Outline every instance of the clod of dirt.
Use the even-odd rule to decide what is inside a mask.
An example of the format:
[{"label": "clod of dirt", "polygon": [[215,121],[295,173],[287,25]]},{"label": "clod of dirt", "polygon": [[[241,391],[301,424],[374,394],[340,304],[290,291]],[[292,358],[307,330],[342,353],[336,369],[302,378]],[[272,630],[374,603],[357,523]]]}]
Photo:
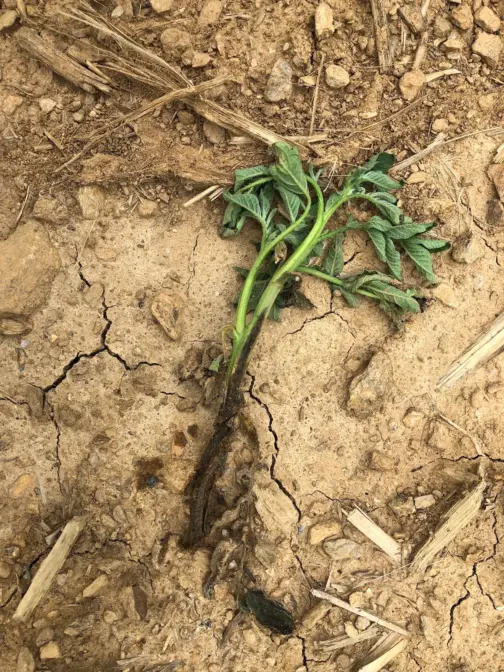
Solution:
[{"label": "clod of dirt", "polygon": [[338,89],[343,88],[349,84],[350,80],[349,73],[345,69],[337,65],[331,64],[327,66],[325,72],[325,76],[326,82],[329,87],[334,89]]},{"label": "clod of dirt", "polygon": [[478,238],[469,233],[461,236],[454,241],[451,255],[454,261],[464,264],[470,264],[475,262],[484,256],[485,252],[485,247],[483,242]]},{"label": "clod of dirt", "polygon": [[211,121],[205,120],[203,124],[203,132],[208,141],[212,144],[218,145],[224,142],[226,137],[226,133],[225,129]]},{"label": "clod of dirt", "polygon": [[39,654],[41,660],[57,659],[61,657],[61,652],[59,646],[56,641],[51,641],[40,648]]},{"label": "clod of dirt", "polygon": [[191,48],[192,45],[191,40],[191,35],[186,31],[174,27],[172,28],[168,28],[160,34],[160,39],[162,47],[166,55],[170,57],[180,58],[185,51]]},{"label": "clod of dirt", "polygon": [[323,547],[324,551],[334,562],[339,562],[351,559],[359,559],[361,555],[361,548],[358,543],[346,538],[340,538],[338,539],[329,539],[324,542]]},{"label": "clod of dirt", "polygon": [[383,352],[378,352],[370,361],[365,371],[354,378],[350,383],[347,410],[359,418],[366,418],[370,416],[381,409],[383,402],[390,390],[391,379],[390,372],[390,363]]},{"label": "clod of dirt", "polygon": [[474,23],[472,11],[468,5],[462,4],[453,10],[451,15],[453,23],[459,28],[463,30],[468,30],[472,28]]},{"label": "clod of dirt", "polygon": [[387,504],[398,517],[405,517],[415,513],[416,509],[415,508],[414,502],[412,497],[402,495],[398,495]]},{"label": "clod of dirt", "polygon": [[312,545],[317,545],[325,539],[338,535],[341,531],[341,525],[339,521],[328,521],[314,524],[309,531],[309,543]]},{"label": "clod of dirt", "polygon": [[500,200],[504,203],[504,164],[491,164],[487,170],[487,175],[494,185],[497,192]]},{"label": "clod of dirt", "polygon": [[120,157],[101,153],[98,153],[87,159],[82,159],[82,170],[80,175],[80,179],[84,184],[99,183],[105,183],[114,180],[117,175],[126,173],[127,167],[127,162]]},{"label": "clod of dirt", "polygon": [[432,125],[432,129],[435,133],[444,132],[444,131],[448,130],[449,126],[448,122],[446,119],[442,118],[437,118],[439,119],[435,119]]},{"label": "clod of dirt", "polygon": [[292,78],[293,72],[289,63],[283,59],[278,59],[275,63],[269,76],[264,95],[266,101],[273,103],[289,99],[292,93]]},{"label": "clod of dirt", "polygon": [[485,31],[489,33],[497,33],[500,29],[500,20],[498,16],[488,7],[483,6],[475,12],[474,16],[476,24],[480,27]]},{"label": "clod of dirt", "polygon": [[460,54],[466,45],[465,41],[457,31],[453,31],[445,42],[443,43],[442,48],[447,54],[449,58],[457,59]]},{"label": "clod of dirt", "polygon": [[34,658],[30,650],[25,646],[20,648],[17,659],[16,672],[35,672],[36,667]]},{"label": "clod of dirt", "polygon": [[17,19],[17,12],[11,9],[4,12],[0,15],[0,32],[9,28],[14,25]]},{"label": "clod of dirt", "polygon": [[150,0],[150,4],[152,8],[156,13],[160,14],[168,11],[172,8],[173,0]]},{"label": "clod of dirt", "polygon": [[8,563],[4,561],[0,561],[0,579],[7,579],[10,575],[11,571],[11,567]]},{"label": "clod of dirt", "polygon": [[83,217],[88,220],[96,219],[103,214],[103,210],[105,203],[105,193],[101,188],[95,185],[92,185],[83,187],[78,190],[77,197]]},{"label": "clod of dirt", "polygon": [[169,338],[174,341],[179,339],[181,335],[182,323],[182,317],[184,305],[183,299],[174,293],[167,290],[163,290],[156,295],[153,300],[151,306],[151,311],[153,316],[161,326]]},{"label": "clod of dirt", "polygon": [[322,40],[328,38],[334,33],[335,29],[333,18],[333,11],[327,3],[321,2],[318,6],[315,13],[315,32],[318,40]]},{"label": "clod of dirt", "polygon": [[191,61],[191,66],[194,68],[202,68],[207,66],[212,60],[211,56],[204,52],[197,51],[193,53]]},{"label": "clod of dirt", "polygon": [[452,308],[456,308],[459,304],[455,290],[447,283],[440,283],[432,292],[434,297],[439,301],[445,305]]},{"label": "clod of dirt", "polygon": [[221,0],[208,0],[204,4],[201,10],[200,14],[198,18],[198,26],[202,27],[206,27],[217,23],[220,17],[222,10],[222,4]]},{"label": "clod of dirt", "polygon": [[499,199],[491,199],[487,205],[487,222],[490,226],[497,227],[504,227],[504,206]]},{"label": "clod of dirt", "polygon": [[57,199],[50,196],[41,196],[36,201],[33,208],[33,216],[38,219],[52,223],[59,224],[64,224],[68,221],[69,215],[68,211],[65,205],[59,202]]},{"label": "clod of dirt", "polygon": [[402,18],[408,27],[413,33],[417,35],[421,33],[423,29],[424,25],[424,18],[418,5],[407,5],[399,8],[399,13]]},{"label": "clod of dirt", "polygon": [[395,460],[391,457],[380,451],[374,449],[370,456],[369,464],[369,468],[380,472],[393,470],[395,466]]},{"label": "clod of dirt", "polygon": [[155,215],[158,209],[158,205],[156,201],[145,199],[141,199],[138,208],[138,213],[140,217],[145,218],[149,218]]},{"label": "clod of dirt", "polygon": [[448,37],[452,31],[452,27],[449,21],[445,17],[438,15],[435,20],[434,25],[434,33],[435,37],[443,39]]},{"label": "clod of dirt", "polygon": [[61,266],[59,255],[53,246],[45,229],[36,220],[30,220],[25,224],[18,227],[10,237],[0,243],[0,318],[19,318],[23,321],[46,302],[49,297],[52,284]]},{"label": "clod of dirt", "polygon": [[399,81],[399,88],[402,95],[406,101],[410,102],[414,100],[426,82],[426,78],[422,71],[418,70],[413,70],[404,74]]},{"label": "clod of dirt", "polygon": [[475,41],[472,46],[472,51],[476,54],[480,55],[487,64],[491,67],[497,67],[502,49],[502,42],[499,36],[482,32]]}]

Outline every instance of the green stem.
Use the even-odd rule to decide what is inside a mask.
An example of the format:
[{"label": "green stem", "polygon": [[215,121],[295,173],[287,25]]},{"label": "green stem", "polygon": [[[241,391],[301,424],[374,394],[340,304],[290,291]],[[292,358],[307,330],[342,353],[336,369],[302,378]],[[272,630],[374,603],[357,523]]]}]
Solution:
[{"label": "green stem", "polygon": [[[297,272],[302,273],[316,277],[320,279],[328,282],[339,287],[344,287],[344,282],[340,279],[325,273],[315,268],[303,266],[299,266],[297,269]],[[371,298],[376,299],[376,297],[371,293],[361,289],[357,289],[356,292],[360,294]]]}]

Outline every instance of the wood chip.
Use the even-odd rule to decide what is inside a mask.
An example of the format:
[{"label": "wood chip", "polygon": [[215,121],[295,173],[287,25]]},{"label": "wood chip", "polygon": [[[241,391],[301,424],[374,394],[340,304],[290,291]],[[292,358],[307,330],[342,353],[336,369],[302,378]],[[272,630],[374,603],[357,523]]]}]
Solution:
[{"label": "wood chip", "polygon": [[356,508],[347,515],[347,520],[363,534],[367,537],[389,556],[395,562],[399,564],[402,562],[402,551],[399,543],[384,531],[365,514],[362,510]]},{"label": "wood chip", "polygon": [[357,672],[378,672],[383,669],[386,665],[398,655],[406,648],[407,642],[405,638],[394,633],[386,636],[375,645],[371,650],[368,659],[363,666],[359,667]]},{"label": "wood chip", "polygon": [[437,389],[445,388],[450,388],[460,379],[478,368],[500,352],[504,347],[504,313],[502,313],[477,339],[469,348],[464,351],[448,370],[439,380],[437,384]]},{"label": "wood chip", "polygon": [[76,517],[67,523],[60,536],[48,555],[43,561],[28,589],[18,606],[13,616],[13,620],[18,621],[26,622],[33,612],[39,603],[45,596],[49,590],[54,579],[61,569],[72,547],[86,523],[86,517]]},{"label": "wood chip", "polygon": [[398,625],[380,618],[374,614],[353,606],[343,600],[323,591],[316,589],[312,589],[311,594],[318,598],[326,600],[335,605],[358,616],[362,616],[384,628],[391,630],[394,632],[407,637],[409,633],[405,629]]},{"label": "wood chip", "polygon": [[393,60],[389,37],[387,14],[388,5],[382,0],[371,0],[371,4],[374,26],[376,45],[381,74],[386,74],[392,66]]},{"label": "wood chip", "polygon": [[412,570],[425,570],[439,552],[443,550],[457,535],[466,526],[476,517],[481,508],[483,493],[486,487],[487,483],[483,480],[462,499],[453,506],[444,516],[444,521],[434,534],[419,550],[415,555],[411,564]]}]

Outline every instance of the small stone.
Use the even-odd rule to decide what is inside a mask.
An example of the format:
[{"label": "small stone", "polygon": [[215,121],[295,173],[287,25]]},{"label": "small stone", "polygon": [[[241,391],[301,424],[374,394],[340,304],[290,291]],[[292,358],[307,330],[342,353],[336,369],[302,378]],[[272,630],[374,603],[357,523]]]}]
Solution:
[{"label": "small stone", "polygon": [[393,470],[395,466],[395,460],[391,457],[378,450],[373,450],[370,456],[369,467],[374,470],[380,471],[380,472]]},{"label": "small stone", "polygon": [[23,496],[27,494],[31,494],[35,488],[36,482],[35,477],[30,474],[24,474],[19,476],[13,485],[10,489],[10,496],[14,498],[18,498]]},{"label": "small stone", "polygon": [[222,10],[222,4],[221,0],[207,0],[204,4],[200,12],[198,19],[198,27],[204,27],[216,24],[220,17]]},{"label": "small stone", "polygon": [[335,28],[333,18],[333,9],[325,2],[320,2],[315,13],[315,33],[318,40],[323,40],[333,35]]},{"label": "small stone", "polygon": [[0,561],[0,579],[7,579],[10,575],[11,571],[11,567],[8,563],[4,561]]},{"label": "small stone", "polygon": [[361,549],[359,544],[351,540],[344,538],[340,538],[338,539],[328,539],[323,544],[323,548],[326,554],[330,556],[334,562],[339,562],[352,559],[359,559],[361,556]]},{"label": "small stone", "polygon": [[249,647],[251,648],[255,648],[257,644],[257,637],[253,630],[249,628],[248,628],[243,631],[243,636],[244,640]]},{"label": "small stone", "polygon": [[435,37],[440,38],[447,38],[450,34],[452,30],[452,26],[448,20],[444,16],[438,15],[434,22],[434,33]]},{"label": "small stone", "polygon": [[316,83],[317,79],[315,75],[306,75],[308,76],[304,76],[300,77],[300,82],[306,86],[311,88],[316,86]]},{"label": "small stone", "polygon": [[72,115],[75,122],[77,123],[81,123],[84,121],[85,117],[85,116],[84,112],[80,111],[77,111]]},{"label": "small stone", "polygon": [[195,115],[191,112],[187,110],[182,110],[178,112],[177,116],[180,123],[187,126],[193,125],[195,122]]},{"label": "small stone", "polygon": [[82,594],[84,598],[89,598],[94,597],[100,593],[108,584],[108,579],[105,574],[101,574],[90,584],[84,589]]},{"label": "small stone", "polygon": [[391,509],[400,517],[404,517],[415,513],[416,509],[412,497],[402,495],[398,495],[393,499],[388,504]]},{"label": "small stone", "polygon": [[196,51],[193,56],[191,64],[193,68],[201,68],[206,66],[210,63],[212,59],[210,55],[206,53]]},{"label": "small stone", "polygon": [[158,205],[156,201],[141,198],[138,208],[138,215],[143,218],[149,218],[155,215],[158,209]]},{"label": "small stone", "polygon": [[455,291],[452,286],[447,283],[441,283],[433,289],[432,293],[435,298],[442,303],[447,306],[452,308],[456,308],[459,304]]},{"label": "small stone", "polygon": [[111,14],[111,18],[120,18],[124,13],[124,7],[119,5],[118,5],[112,10]]},{"label": "small stone", "polygon": [[499,18],[489,7],[483,6],[475,12],[474,16],[476,24],[480,27],[485,31],[489,33],[495,33],[499,31],[501,26],[501,23]]},{"label": "small stone", "polygon": [[307,612],[303,615],[301,626],[303,636],[314,628],[320,620],[321,621],[331,609],[331,604],[323,601],[319,601]]},{"label": "small stone", "polygon": [[316,545],[320,543],[325,539],[338,535],[341,531],[341,525],[339,521],[328,521],[326,522],[322,522],[312,525],[309,531],[309,543],[312,545]]},{"label": "small stone", "polygon": [[179,430],[174,433],[171,445],[171,453],[173,457],[182,457],[185,451],[188,442],[186,437],[183,431]]},{"label": "small stone", "polygon": [[153,10],[157,13],[163,13],[168,11],[172,8],[173,0],[150,0],[150,4]]},{"label": "small stone", "polygon": [[17,659],[16,672],[35,672],[36,668],[35,661],[33,656],[30,650],[27,646],[22,646],[19,651]]},{"label": "small stone", "polygon": [[88,185],[80,188],[77,193],[77,199],[79,203],[83,217],[87,220],[91,220],[96,219],[103,215],[103,211],[105,203],[105,194],[102,188],[96,185]]},{"label": "small stone", "polygon": [[54,100],[46,98],[41,98],[39,101],[39,106],[42,112],[46,114],[48,114],[52,111],[53,111],[57,104]]},{"label": "small stone", "polygon": [[417,426],[422,420],[424,416],[421,412],[413,408],[409,408],[402,420],[404,426],[409,428],[413,428]]},{"label": "small stone", "polygon": [[366,599],[365,594],[361,591],[355,591],[349,595],[348,600],[349,604],[353,607],[362,608],[366,605]]},{"label": "small stone", "polygon": [[349,393],[347,405],[347,410],[355,415],[357,418],[364,419],[371,416],[382,408],[384,401],[390,393],[390,363],[386,356],[383,352],[377,352],[370,361],[366,369],[360,374],[354,377],[349,386]]},{"label": "small stone", "polygon": [[345,632],[347,636],[353,639],[359,636],[359,632],[358,630],[351,622],[347,621],[344,625]]},{"label": "small stone", "polygon": [[468,5],[461,4],[452,11],[451,15],[453,23],[459,28],[463,30],[468,30],[472,28],[474,23],[472,11]]},{"label": "small stone", "polygon": [[402,18],[410,30],[416,35],[420,34],[424,27],[424,18],[418,5],[413,4],[411,5],[404,5],[399,8],[399,13]]},{"label": "small stone", "polygon": [[363,616],[358,616],[355,622],[355,624],[356,628],[360,631],[364,631],[365,630],[369,627],[371,623],[368,619]]},{"label": "small stone", "polygon": [[17,11],[10,9],[0,14],[0,32],[9,28],[14,25],[17,19]]},{"label": "small stone", "polygon": [[292,91],[292,69],[289,63],[283,59],[278,59],[275,63],[269,76],[264,95],[265,100],[272,103],[287,100],[291,97]]},{"label": "small stone", "polygon": [[443,132],[449,129],[449,124],[447,120],[443,118],[436,118],[432,124],[432,130],[436,133]]},{"label": "small stone", "polygon": [[2,108],[4,113],[8,116],[13,114],[24,102],[24,98],[18,95],[9,95],[5,97]]},{"label": "small stone", "polygon": [[434,642],[436,638],[435,634],[437,629],[435,619],[424,614],[420,615],[420,621],[423,634],[426,640],[430,642]]},{"label": "small stone", "polygon": [[335,669],[338,670],[342,670],[342,671],[350,669],[352,665],[352,659],[346,654],[341,654],[336,658],[335,662],[336,666]]},{"label": "small stone", "polygon": [[338,89],[346,87],[350,81],[350,75],[345,69],[340,66],[333,64],[326,66],[325,75],[326,82],[329,87],[333,89]]},{"label": "small stone", "polygon": [[115,622],[119,619],[118,615],[113,611],[109,610],[106,610],[103,615],[103,619],[105,623],[110,624],[114,623]]},{"label": "small stone", "polygon": [[212,144],[218,145],[224,142],[226,137],[226,133],[225,129],[221,126],[209,120],[205,120],[203,123],[203,132],[208,141]]},{"label": "small stone", "polygon": [[61,652],[58,644],[54,641],[50,641],[50,642],[46,644],[40,648],[39,655],[41,660],[56,659],[61,658]]},{"label": "small stone", "polygon": [[485,247],[483,242],[477,237],[471,234],[459,236],[453,243],[451,255],[454,261],[463,264],[470,264],[476,262],[484,256],[485,252]]},{"label": "small stone", "polygon": [[472,46],[472,51],[482,57],[485,62],[491,67],[497,67],[502,49],[502,42],[500,37],[496,35],[492,35],[482,32],[476,39]]},{"label": "small stone", "polygon": [[487,205],[487,222],[490,226],[497,227],[504,227],[504,206],[502,202],[498,199],[491,199]]},{"label": "small stone", "polygon": [[453,52],[457,54],[463,50],[466,44],[462,37],[457,31],[453,31],[448,38],[442,45],[443,49],[448,52]]},{"label": "small stone", "polygon": [[163,290],[156,295],[153,300],[151,306],[151,311],[153,316],[161,326],[167,335],[172,340],[176,340],[180,338],[181,334],[181,317],[183,310],[183,303],[182,298],[167,290]]},{"label": "small stone", "polygon": [[113,510],[112,515],[113,520],[119,524],[123,524],[127,523],[127,518],[123,508],[119,505],[116,505]]},{"label": "small stone", "polygon": [[504,164],[491,164],[487,170],[487,175],[494,185],[494,186],[497,191],[500,200],[504,203]]},{"label": "small stone", "polygon": [[42,645],[46,644],[52,640],[54,636],[54,629],[50,627],[43,627],[37,634],[35,641],[37,647],[41,647]]},{"label": "small stone", "polygon": [[36,201],[33,208],[33,215],[35,218],[56,224],[64,224],[68,221],[69,215],[66,206],[53,197],[47,196],[41,196]]},{"label": "small stone", "polygon": [[427,495],[422,495],[414,498],[414,504],[417,509],[421,510],[429,508],[436,504],[436,498],[431,494]]},{"label": "small stone", "polygon": [[94,251],[95,255],[98,260],[104,262],[104,263],[114,261],[116,260],[118,255],[117,250],[112,247],[106,245],[100,242],[95,246]]},{"label": "small stone", "polygon": [[180,58],[184,52],[192,47],[192,42],[190,32],[174,27],[167,29],[160,34],[160,39],[163,50],[167,56]]},{"label": "small stone", "polygon": [[409,102],[414,100],[426,82],[425,76],[421,70],[413,70],[405,73],[401,78],[399,82],[399,89],[404,99]]}]

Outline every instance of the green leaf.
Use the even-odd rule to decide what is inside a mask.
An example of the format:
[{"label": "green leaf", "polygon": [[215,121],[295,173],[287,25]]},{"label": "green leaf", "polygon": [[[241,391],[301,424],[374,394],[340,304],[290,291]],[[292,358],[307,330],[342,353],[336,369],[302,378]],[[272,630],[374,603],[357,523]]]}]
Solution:
[{"label": "green leaf", "polygon": [[390,203],[394,204],[397,202],[397,198],[394,195],[387,192],[383,192],[377,191],[379,192],[372,192],[372,196],[377,200],[381,202]]},{"label": "green leaf", "polygon": [[382,172],[377,171],[373,170],[364,174],[361,179],[361,182],[368,182],[373,184],[384,190],[394,190],[402,188],[404,182],[399,182],[391,178],[387,175]]},{"label": "green leaf", "polygon": [[302,205],[302,201],[299,195],[287,189],[282,185],[278,184],[277,187],[279,193],[285,206],[291,222],[293,222],[297,220],[300,209]]},{"label": "green leaf", "polygon": [[382,273],[370,271],[365,271],[354,276],[351,276],[345,279],[345,288],[347,291],[354,292],[358,289],[367,287],[366,286],[370,283],[376,280],[386,283],[390,283],[394,281],[394,279]]},{"label": "green leaf", "polygon": [[372,216],[364,226],[364,230],[375,230],[383,232],[388,230],[392,228],[391,222],[382,218],[378,216]]},{"label": "green leaf", "polygon": [[256,590],[248,590],[245,596],[245,600],[246,607],[255,617],[260,624],[272,630],[285,635],[291,634],[294,629],[294,620],[290,612],[279,602],[266,595],[263,591],[255,589]]},{"label": "green leaf", "polygon": [[368,200],[377,207],[378,210],[390,220],[393,224],[398,225],[400,221],[401,215],[401,210],[395,205],[380,197],[384,196],[383,192],[380,192],[367,195],[366,200]]},{"label": "green leaf", "polygon": [[395,305],[404,313],[409,312],[418,313],[420,309],[418,302],[407,292],[380,280],[373,280],[366,285],[366,290],[372,293],[378,300]]},{"label": "green leaf", "polygon": [[235,172],[235,182],[234,187],[235,191],[237,191],[248,182],[260,177],[269,175],[269,167],[260,165],[258,166],[241,169],[237,169]]},{"label": "green leaf", "polygon": [[220,366],[223,358],[223,354],[221,354],[214,358],[208,368],[208,370],[217,373],[219,372]]},{"label": "green leaf", "polygon": [[270,168],[270,172],[277,184],[283,186],[287,189],[297,194],[301,195],[308,196],[308,186],[306,176],[304,172],[298,149],[286,143],[276,143],[274,146],[277,156],[277,164]]},{"label": "green leaf", "polygon": [[235,194],[228,192],[224,192],[224,199],[238,206],[245,210],[260,222],[263,219],[262,212],[257,196],[253,194]]},{"label": "green leaf", "polygon": [[397,280],[401,280],[401,263],[400,254],[395,247],[394,244],[387,234],[386,243],[386,261],[392,274]]},{"label": "green leaf", "polygon": [[326,273],[334,277],[338,276],[342,272],[344,265],[344,258],[343,245],[344,233],[341,233],[332,240],[322,265],[322,270]]},{"label": "green leaf", "polygon": [[242,277],[243,277],[245,280],[248,275],[250,269],[247,269],[242,267],[234,266],[233,269],[234,270]]},{"label": "green leaf", "polygon": [[434,253],[448,250],[451,246],[450,242],[442,240],[436,239],[422,238],[418,238],[417,241],[419,243],[426,249]]},{"label": "green leaf", "polygon": [[387,263],[387,255],[386,250],[387,240],[385,236],[381,231],[373,229],[368,230],[368,234],[375,248],[378,258],[383,262]]},{"label": "green leaf", "polygon": [[432,223],[419,224],[411,222],[407,222],[391,228],[386,234],[393,240],[405,240],[429,231],[436,224]]},{"label": "green leaf", "polygon": [[388,153],[380,153],[375,155],[361,168],[367,173],[371,171],[378,171],[384,173],[388,172],[391,169],[395,162],[395,155]]},{"label": "green leaf", "polygon": [[259,193],[259,200],[260,210],[262,214],[263,219],[266,220],[270,211],[274,196],[274,190],[271,184],[267,183],[264,187],[262,187]]},{"label": "green leaf", "polygon": [[349,306],[352,307],[357,307],[359,300],[355,295],[350,292],[349,292],[342,288],[334,287],[334,285],[330,285],[332,289],[339,289],[339,290]]},{"label": "green leaf", "polygon": [[230,202],[226,208],[223,218],[221,233],[222,237],[229,237],[238,234],[245,224],[247,213],[243,211],[242,207],[236,203]]},{"label": "green leaf", "polygon": [[338,192],[333,192],[329,197],[326,202],[324,210],[326,217],[327,213],[331,212],[335,207],[337,203],[337,201],[341,198],[341,194]]},{"label": "green leaf", "polygon": [[402,241],[402,245],[408,255],[414,263],[419,272],[431,283],[438,282],[433,271],[431,253],[420,242],[415,239],[411,239]]}]

